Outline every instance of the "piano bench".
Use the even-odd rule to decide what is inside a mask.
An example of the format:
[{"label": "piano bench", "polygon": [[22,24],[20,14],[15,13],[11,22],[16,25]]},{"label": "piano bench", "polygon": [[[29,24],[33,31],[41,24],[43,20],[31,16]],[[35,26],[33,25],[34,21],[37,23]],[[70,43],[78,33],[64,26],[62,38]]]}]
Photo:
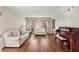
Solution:
[{"label": "piano bench", "polygon": [[59,39],[59,42],[61,46],[61,47],[66,46],[67,48],[68,44],[67,41],[68,43],[68,39],[65,38],[59,35],[60,36],[56,36],[55,39],[55,44],[57,39],[58,41]]}]

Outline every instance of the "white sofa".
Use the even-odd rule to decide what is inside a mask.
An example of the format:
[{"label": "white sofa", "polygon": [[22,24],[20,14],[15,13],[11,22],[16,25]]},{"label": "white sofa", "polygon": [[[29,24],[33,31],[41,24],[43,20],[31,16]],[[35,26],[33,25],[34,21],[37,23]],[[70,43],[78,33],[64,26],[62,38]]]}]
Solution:
[{"label": "white sofa", "polygon": [[28,31],[23,34],[21,34],[17,36],[10,36],[11,34],[11,32],[16,31],[14,32],[19,32],[19,30],[17,29],[11,29],[13,30],[9,30],[5,32],[4,31],[4,35],[3,33],[5,43],[5,47],[20,47],[29,36],[30,32],[31,31]]}]

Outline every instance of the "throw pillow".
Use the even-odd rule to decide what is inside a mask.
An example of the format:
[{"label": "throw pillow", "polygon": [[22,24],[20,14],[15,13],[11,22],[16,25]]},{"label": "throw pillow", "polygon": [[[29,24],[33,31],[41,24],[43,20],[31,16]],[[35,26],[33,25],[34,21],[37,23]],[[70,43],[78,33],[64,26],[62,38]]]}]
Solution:
[{"label": "throw pillow", "polygon": [[22,34],[26,33],[26,29],[22,28],[19,29],[19,30],[21,34]]},{"label": "throw pillow", "polygon": [[16,30],[12,32],[12,36],[16,37],[21,35],[20,34],[19,30]]}]

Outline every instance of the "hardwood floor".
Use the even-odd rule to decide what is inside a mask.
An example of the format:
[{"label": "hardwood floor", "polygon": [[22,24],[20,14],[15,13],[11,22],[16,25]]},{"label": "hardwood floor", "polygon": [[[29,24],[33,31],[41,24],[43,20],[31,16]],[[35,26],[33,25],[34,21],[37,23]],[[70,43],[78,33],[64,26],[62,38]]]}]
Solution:
[{"label": "hardwood floor", "polygon": [[65,52],[70,51],[66,48],[61,48],[61,46],[59,44],[55,43],[54,39],[54,35],[53,34],[51,35],[45,35],[47,36],[40,35],[36,36],[33,34],[31,34],[29,38],[25,41],[21,47],[17,48],[7,48],[7,47],[3,49],[3,52]]}]

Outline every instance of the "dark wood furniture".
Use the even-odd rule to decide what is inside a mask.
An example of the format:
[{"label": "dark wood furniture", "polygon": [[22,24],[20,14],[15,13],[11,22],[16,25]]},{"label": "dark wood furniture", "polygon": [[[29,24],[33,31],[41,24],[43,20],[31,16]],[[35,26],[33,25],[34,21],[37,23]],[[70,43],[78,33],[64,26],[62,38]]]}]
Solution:
[{"label": "dark wood furniture", "polygon": [[59,35],[60,36],[56,36],[55,39],[55,44],[57,40],[58,40],[61,46],[62,49],[65,45],[66,48],[68,45],[67,46],[68,41],[69,40],[65,38]]},{"label": "dark wood furniture", "polygon": [[[61,44],[61,47],[65,47],[64,46],[68,48],[69,50],[70,48],[70,39],[69,41],[71,32],[67,29],[67,30],[63,28],[65,27],[60,27],[60,28],[56,30],[56,35],[59,34],[60,37],[56,36],[55,39],[55,40],[58,39],[60,44]],[[65,44],[64,45],[64,43],[65,43]]]},{"label": "dark wood furniture", "polygon": [[79,52],[79,28],[70,28],[72,29],[72,33],[70,41],[71,43],[70,42],[71,50],[71,51],[75,52]]},{"label": "dark wood furniture", "polygon": [[[67,47],[71,50],[69,51],[78,52],[79,50],[79,28],[67,27],[60,27],[60,28],[56,30],[56,35],[58,32],[59,35],[67,39],[68,40],[68,44],[67,42],[68,46]],[[65,31],[61,30],[62,28],[65,29],[67,29],[67,31],[63,30]],[[69,30],[69,31],[68,32],[68,30]]]}]

